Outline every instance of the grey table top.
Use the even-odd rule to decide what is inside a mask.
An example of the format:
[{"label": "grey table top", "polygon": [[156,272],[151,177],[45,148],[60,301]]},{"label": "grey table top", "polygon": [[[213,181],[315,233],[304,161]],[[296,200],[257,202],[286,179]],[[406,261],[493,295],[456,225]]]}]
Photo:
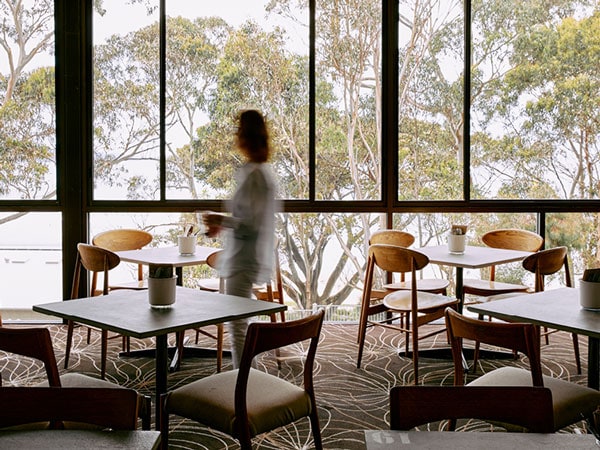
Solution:
[{"label": "grey table top", "polygon": [[437,264],[463,268],[474,269],[513,262],[519,261],[532,254],[530,252],[475,246],[466,246],[465,254],[453,254],[448,251],[447,245],[434,246],[418,248],[418,251],[428,256],[430,262]]},{"label": "grey table top", "polygon": [[201,246],[196,246],[196,250],[194,255],[180,255],[178,247],[166,247],[146,248],[135,250],[120,251],[115,253],[120,257],[122,261],[140,264],[144,264],[169,265],[175,267],[180,267],[197,265],[205,263],[208,256],[212,253],[219,250],[218,248]]},{"label": "grey table top", "polygon": [[600,312],[590,311],[582,309],[579,302],[579,289],[571,288],[560,288],[532,294],[526,294],[479,304],[471,305],[467,307],[470,311],[513,322],[520,321],[539,325],[596,338],[600,338]]},{"label": "grey table top", "polygon": [[81,430],[28,430],[26,431],[0,431],[0,449],[48,449],[72,450],[89,449],[117,449],[150,450],[158,449],[160,444],[160,431],[103,431]]},{"label": "grey table top", "polygon": [[34,311],[76,321],[83,324],[97,327],[140,339],[224,322],[264,314],[270,314],[285,310],[285,306],[278,303],[262,301],[181,287],[177,286],[176,301],[172,307],[163,309],[150,308],[147,291],[121,290],[114,291],[109,295],[43,304],[33,306]]},{"label": "grey table top", "polygon": [[576,449],[581,450],[597,448],[593,435],[556,433],[552,434],[494,432],[456,432],[414,431],[368,430],[365,434],[366,450],[417,449],[454,449],[471,450],[542,449]]}]

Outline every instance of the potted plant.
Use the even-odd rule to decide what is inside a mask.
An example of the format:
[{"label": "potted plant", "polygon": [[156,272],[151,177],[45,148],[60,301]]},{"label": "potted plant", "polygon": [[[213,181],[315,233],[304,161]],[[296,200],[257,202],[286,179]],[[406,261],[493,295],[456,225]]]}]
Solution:
[{"label": "potted plant", "polygon": [[155,308],[164,308],[169,307],[175,302],[176,294],[176,283],[177,277],[173,272],[173,267],[166,265],[156,265],[150,264],[149,267],[148,290],[148,297],[150,305]]}]

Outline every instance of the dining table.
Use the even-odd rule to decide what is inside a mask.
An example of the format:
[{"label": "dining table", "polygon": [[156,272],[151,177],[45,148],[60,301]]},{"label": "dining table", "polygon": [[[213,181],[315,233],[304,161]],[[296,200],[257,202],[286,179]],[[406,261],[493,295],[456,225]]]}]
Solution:
[{"label": "dining table", "polygon": [[464,269],[477,269],[520,261],[529,256],[532,252],[496,248],[484,246],[466,246],[463,254],[450,253],[447,245],[439,245],[437,246],[427,246],[416,249],[427,256],[430,262],[438,265],[454,267],[456,271],[455,274],[455,295],[459,302],[458,310],[462,313],[464,299],[463,290],[463,285]]},{"label": "dining table", "polygon": [[[479,269],[491,266],[521,261],[532,253],[532,252],[502,249],[484,246],[465,246],[464,254],[450,253],[448,246],[444,245],[428,246],[415,249],[428,257],[430,263],[455,268],[455,295],[458,300],[457,310],[462,313],[464,305],[463,285],[464,269]],[[419,349],[419,355],[435,359],[452,359],[452,353],[449,347],[437,348]],[[487,359],[507,359],[512,358],[512,354],[507,352],[487,350],[480,350],[481,356]],[[469,370],[466,359],[473,359],[474,349],[465,347],[462,352],[465,358],[465,370]],[[401,356],[412,358],[412,351],[400,351]]]},{"label": "dining table", "polygon": [[558,449],[565,450],[584,450],[599,449],[594,436],[590,434],[560,433],[530,433],[508,432],[473,432],[429,431],[371,430],[364,430],[366,450],[390,450],[394,449],[421,450],[444,449],[479,450],[533,449],[538,450]]},{"label": "dining table", "polygon": [[8,430],[0,431],[0,448],[5,449],[23,450],[40,449],[79,450],[87,448],[94,449],[119,449],[142,450],[157,450],[160,446],[160,432],[145,430],[81,430]]},{"label": "dining table", "polygon": [[183,268],[186,267],[205,264],[208,256],[216,251],[220,250],[219,248],[197,245],[194,253],[184,255],[180,254],[178,246],[156,247],[151,248],[145,247],[141,249],[121,251],[114,252],[120,257],[121,261],[145,265],[157,265],[170,266],[175,268],[177,277],[177,284],[183,286]]},{"label": "dining table", "polygon": [[570,288],[566,287],[529,294],[518,295],[485,303],[470,305],[466,308],[470,311],[510,322],[524,322],[581,335],[588,337],[587,386],[598,390],[600,386],[600,312],[584,309],[580,306],[579,293],[579,288]]},{"label": "dining table", "polygon": [[[114,252],[119,256],[122,261],[138,264],[147,265],[152,265],[169,266],[174,268],[177,278],[177,285],[183,286],[183,268],[192,266],[205,264],[209,255],[220,250],[219,248],[196,245],[194,253],[190,254],[181,254],[178,246],[152,247],[146,247],[139,249]],[[200,357],[213,356],[214,352],[207,349],[186,346],[187,341],[183,340],[183,354],[179,354],[175,347],[169,370],[173,371],[177,370],[184,355]],[[146,353],[143,349],[129,353],[134,356],[139,356]],[[183,333],[177,336],[177,341],[183,338]]]},{"label": "dining table", "polygon": [[176,301],[170,308],[150,308],[147,291],[127,290],[118,290],[106,296],[92,297],[34,305],[33,311],[62,318],[139,339],[155,338],[155,359],[156,377],[155,396],[156,418],[160,415],[159,406],[160,395],[166,392],[168,372],[168,334],[187,330],[260,315],[272,315],[288,308],[278,303],[262,301],[177,286],[176,291]]}]

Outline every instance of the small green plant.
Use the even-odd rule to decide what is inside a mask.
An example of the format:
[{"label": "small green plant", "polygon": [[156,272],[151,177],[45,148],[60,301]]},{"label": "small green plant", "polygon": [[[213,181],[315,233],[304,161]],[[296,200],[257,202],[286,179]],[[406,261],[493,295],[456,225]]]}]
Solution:
[{"label": "small green plant", "polygon": [[149,278],[173,278],[173,266],[157,265],[149,264]]}]

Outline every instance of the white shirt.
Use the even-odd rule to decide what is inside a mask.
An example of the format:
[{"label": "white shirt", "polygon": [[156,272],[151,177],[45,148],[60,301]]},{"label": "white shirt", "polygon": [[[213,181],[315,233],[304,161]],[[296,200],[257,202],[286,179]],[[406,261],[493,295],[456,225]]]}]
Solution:
[{"label": "white shirt", "polygon": [[222,226],[228,228],[223,256],[220,260],[220,276],[227,277],[242,271],[249,271],[253,278],[253,282],[261,283],[269,281],[272,275],[274,256],[275,224],[275,199],[276,187],[269,164],[249,162],[240,168],[236,175],[237,186],[236,191],[228,206],[232,217],[223,217]]}]

